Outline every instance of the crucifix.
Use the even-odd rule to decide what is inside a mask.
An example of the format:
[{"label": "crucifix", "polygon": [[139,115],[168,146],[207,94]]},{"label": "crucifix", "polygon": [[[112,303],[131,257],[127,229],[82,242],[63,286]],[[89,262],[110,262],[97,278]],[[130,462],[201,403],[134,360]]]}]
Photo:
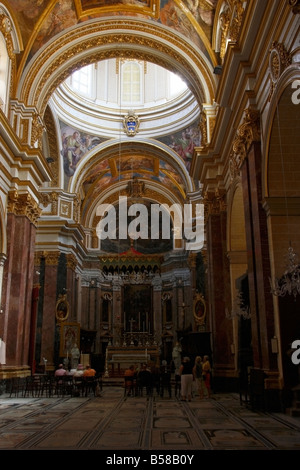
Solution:
[{"label": "crucifix", "polygon": [[132,326],[134,322],[135,324],[135,321],[132,317],[129,321],[130,325],[130,332],[132,332]]}]

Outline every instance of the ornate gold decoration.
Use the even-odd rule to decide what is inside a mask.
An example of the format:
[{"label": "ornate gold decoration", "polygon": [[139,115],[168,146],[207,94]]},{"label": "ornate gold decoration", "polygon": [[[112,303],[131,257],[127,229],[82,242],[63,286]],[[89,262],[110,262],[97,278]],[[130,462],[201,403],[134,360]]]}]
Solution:
[{"label": "ornate gold decoration", "polygon": [[40,201],[42,205],[46,208],[50,203],[51,205],[51,215],[57,215],[58,213],[58,195],[56,192],[46,193],[44,192],[40,194]]},{"label": "ornate gold decoration", "polygon": [[245,112],[244,122],[239,127],[235,138],[233,143],[232,152],[230,158],[230,169],[231,175],[232,181],[238,173],[240,169],[242,164],[246,157],[251,145],[255,141],[260,141],[260,115],[259,111],[248,108]]},{"label": "ornate gold decoration", "polygon": [[225,8],[220,14],[219,19],[219,24],[221,32],[220,49],[220,57],[223,63],[227,47],[228,42],[237,43],[239,38],[242,22],[245,10],[243,4],[246,2],[239,0],[227,0]]},{"label": "ornate gold decoration", "polygon": [[240,0],[234,0],[233,3],[233,18],[231,19],[231,23],[229,27],[228,36],[230,37],[230,41],[235,42],[239,41],[238,40],[240,31],[243,17],[245,11],[243,5],[244,2]]},{"label": "ornate gold decoration", "polygon": [[206,319],[206,303],[204,298],[202,294],[200,294],[202,293],[198,294],[194,297],[193,308],[193,313],[195,322],[198,329],[202,329],[204,327]]},{"label": "ornate gold decoration", "polygon": [[122,12],[132,12],[133,14],[144,15],[147,17],[152,17],[157,19],[159,17],[160,7],[160,0],[145,0],[138,2],[122,2],[121,0],[111,5],[109,2],[103,2],[99,5],[97,5],[97,2],[88,2],[86,6],[84,0],[74,0],[76,10],[78,18],[84,18],[88,16],[107,13],[109,14],[121,11]]},{"label": "ornate gold decoration", "polygon": [[69,315],[69,304],[66,299],[66,295],[64,295],[60,294],[57,301],[56,306],[56,317],[57,321],[62,322],[66,321]]},{"label": "ornate gold decoration", "polygon": [[140,123],[138,116],[132,111],[128,111],[130,112],[123,118],[123,126],[125,131],[128,136],[135,136],[138,131]]},{"label": "ornate gold decoration", "polygon": [[40,216],[41,212],[42,212],[38,205],[37,201],[28,193],[24,193],[20,194],[15,190],[8,193],[8,204],[7,211],[16,215],[21,216],[19,215],[25,216],[29,219],[32,224],[36,226],[37,225],[37,221]]},{"label": "ornate gold decoration", "polygon": [[67,268],[69,268],[74,271],[75,271],[76,267],[77,267],[78,261],[76,257],[73,253],[70,253],[66,255],[66,260]]},{"label": "ornate gold decoration", "polygon": [[221,32],[220,54],[220,57],[223,62],[223,60],[226,52],[227,40],[230,22],[230,18],[229,9],[225,9],[220,15],[219,20]]},{"label": "ornate gold decoration", "polygon": [[62,201],[60,201],[60,216],[70,218],[71,216],[71,207],[72,207],[70,202]]},{"label": "ornate gold decoration", "polygon": [[59,261],[60,253],[61,252],[56,251],[50,252],[52,251],[47,252],[46,250],[44,253],[43,251],[43,257],[45,258],[45,262],[47,266],[57,266]]},{"label": "ornate gold decoration", "polygon": [[201,141],[201,146],[204,147],[207,145],[207,120],[206,115],[204,111],[201,111],[200,116],[200,123]]},{"label": "ornate gold decoration", "polygon": [[203,201],[204,205],[204,217],[206,221],[209,215],[218,215],[222,212],[225,212],[227,209],[226,199],[226,195],[225,191],[221,191],[217,188],[216,187],[215,192],[206,192],[204,195]]},{"label": "ornate gold decoration", "polygon": [[38,147],[38,148],[42,148],[42,138],[44,127],[38,114],[34,113],[32,120],[31,133],[31,146],[35,146],[36,142]]},{"label": "ornate gold decoration", "polygon": [[139,198],[143,197],[144,192],[145,188],[145,184],[143,181],[139,181],[135,176],[132,181],[129,181],[129,182],[126,189],[128,195],[133,198]]},{"label": "ornate gold decoration", "polygon": [[[118,57],[133,58],[156,63],[176,73],[179,63],[191,78],[190,88],[200,102],[207,102],[199,79],[200,73],[207,84],[210,95],[214,95],[214,86],[207,68],[206,64],[200,54],[195,54],[188,44],[170,31],[166,33],[154,24],[144,24],[143,29],[143,37],[140,33],[140,25],[137,21],[124,19],[113,22],[102,21],[86,24],[74,31],[69,31],[67,35],[52,42],[36,60],[33,67],[29,70],[24,82],[21,99],[24,103],[28,102],[34,85],[33,102],[42,116],[53,91],[77,68],[101,60]],[[93,49],[98,49],[97,53],[93,52],[89,57],[80,58],[79,55]],[[77,56],[78,60],[62,70],[63,65],[69,63],[71,58]],[[41,80],[37,83],[35,79],[43,69]],[[44,66],[52,58],[51,66]],[[182,54],[178,54],[177,50],[183,50]],[[199,76],[195,74],[195,70],[199,70]],[[123,32],[113,33],[119,29]],[[171,59],[166,63],[166,57]],[[76,40],[81,38],[80,44]],[[150,37],[154,35],[158,36],[156,38]],[[123,45],[119,48],[115,45]],[[139,50],[135,47],[139,45]]]},{"label": "ornate gold decoration", "polygon": [[292,63],[292,56],[287,51],[283,43],[280,43],[276,41],[272,43],[272,47],[270,51],[269,62],[269,66],[271,79],[271,83],[269,96],[269,100],[270,100],[277,83],[284,70]]},{"label": "ornate gold decoration", "polygon": [[50,149],[50,154],[53,161],[48,163],[50,167],[53,177],[50,184],[55,187],[58,186],[59,170],[59,147],[57,139],[57,135],[54,121],[53,116],[51,110],[49,106],[47,106],[44,116],[44,121],[47,132],[49,149]]},{"label": "ornate gold decoration", "polygon": [[[10,20],[5,14],[1,13],[0,14],[0,31],[3,35],[5,39],[7,51],[9,58],[11,61],[11,77],[14,78],[16,74],[16,56],[14,52],[14,48],[13,43],[11,32],[12,32],[12,28]],[[13,96],[14,88],[14,79],[11,79],[10,84],[10,96]]]},{"label": "ornate gold decoration", "polygon": [[289,0],[289,4],[292,8],[292,12],[295,14],[296,14],[300,13],[300,0]]}]

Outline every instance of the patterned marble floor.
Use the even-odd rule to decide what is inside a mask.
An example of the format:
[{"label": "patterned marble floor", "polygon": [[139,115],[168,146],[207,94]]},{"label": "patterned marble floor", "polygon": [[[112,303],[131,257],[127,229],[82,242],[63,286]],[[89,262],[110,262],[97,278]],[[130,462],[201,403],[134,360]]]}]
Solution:
[{"label": "patterned marble floor", "polygon": [[4,395],[0,396],[0,450],[98,450],[113,451],[112,455],[116,455],[115,451],[144,451],[194,453],[203,450],[300,450],[300,418],[292,418],[280,413],[266,413],[259,411],[253,411],[244,405],[240,405],[239,396],[235,394],[214,394],[211,399],[200,400],[197,396],[190,402],[183,402],[176,398],[161,398],[155,395],[151,397],[124,397],[123,388],[113,387],[104,387],[100,397],[71,397],[59,398],[51,397],[31,398],[11,397]]}]

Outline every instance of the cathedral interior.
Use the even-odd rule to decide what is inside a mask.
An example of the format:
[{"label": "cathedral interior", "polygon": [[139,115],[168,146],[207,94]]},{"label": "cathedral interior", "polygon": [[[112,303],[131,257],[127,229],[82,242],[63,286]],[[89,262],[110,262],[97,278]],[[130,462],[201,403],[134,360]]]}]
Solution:
[{"label": "cathedral interior", "polygon": [[1,0],[0,11],[0,392],[12,378],[55,370],[60,362],[70,366],[74,345],[80,350],[80,360],[110,378],[121,376],[130,361],[154,363],[172,362],[174,347],[180,345],[182,354],[192,357],[208,354],[211,359],[214,391],[238,391],[252,370],[261,375],[269,409],[284,410],[292,406],[295,390],[300,384],[300,269],[297,255],[300,251],[300,161],[299,157],[300,89],[299,0]]}]

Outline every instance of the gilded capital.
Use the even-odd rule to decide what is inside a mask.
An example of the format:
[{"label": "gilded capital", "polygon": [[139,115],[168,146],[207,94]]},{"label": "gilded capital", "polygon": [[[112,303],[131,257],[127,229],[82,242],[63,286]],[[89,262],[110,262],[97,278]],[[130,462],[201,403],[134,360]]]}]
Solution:
[{"label": "gilded capital", "polygon": [[7,211],[14,214],[19,216],[22,215],[27,217],[30,221],[32,223],[36,226],[37,225],[37,221],[41,214],[41,210],[38,205],[37,201],[28,193],[24,193],[20,194],[15,190],[8,192],[8,204]]},{"label": "gilded capital", "polygon": [[47,251],[43,252],[43,256],[45,259],[45,261],[46,265],[51,266],[57,266],[59,261],[60,254],[61,253],[56,251],[50,252],[52,251],[46,252]]}]

